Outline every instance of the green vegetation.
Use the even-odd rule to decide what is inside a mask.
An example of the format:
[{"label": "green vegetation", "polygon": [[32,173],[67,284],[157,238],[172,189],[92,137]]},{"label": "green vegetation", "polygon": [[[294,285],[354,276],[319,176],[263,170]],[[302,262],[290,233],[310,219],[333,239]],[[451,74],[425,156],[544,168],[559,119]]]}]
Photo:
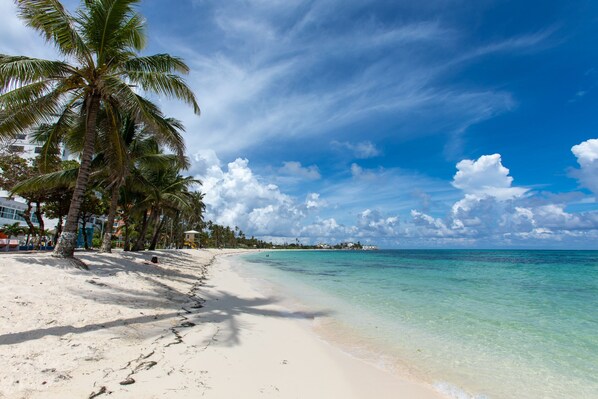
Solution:
[{"label": "green vegetation", "polygon": [[[144,18],[133,8],[140,0],[83,0],[78,10],[71,15],[58,0],[24,0],[17,2],[19,14],[26,24],[36,30],[65,57],[65,61],[45,60],[22,56],[0,54],[0,138],[14,137],[29,128],[45,124],[52,126],[47,131],[44,153],[55,147],[57,142],[63,141],[67,133],[72,133],[80,144],[80,164],[64,228],[54,252],[55,256],[72,257],[75,245],[78,218],[92,172],[92,163],[100,134],[104,134],[115,150],[120,146],[118,133],[121,119],[131,116],[169,144],[179,143],[175,151],[184,146],[181,135],[171,125],[156,105],[136,92],[135,88],[165,96],[178,98],[191,105],[195,113],[199,113],[199,108],[192,92],[178,74],[188,73],[189,69],[181,59],[165,54],[137,56],[145,45]],[[107,115],[105,126],[98,122],[102,112]]]}]

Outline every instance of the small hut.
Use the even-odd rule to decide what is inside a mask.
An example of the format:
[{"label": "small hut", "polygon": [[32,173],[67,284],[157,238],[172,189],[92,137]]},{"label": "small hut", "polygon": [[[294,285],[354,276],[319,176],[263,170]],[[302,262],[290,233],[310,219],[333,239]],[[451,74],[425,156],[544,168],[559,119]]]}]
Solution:
[{"label": "small hut", "polygon": [[199,236],[200,232],[194,230],[184,231],[185,238],[184,239],[184,243],[185,247],[196,248],[198,248],[200,243]]}]

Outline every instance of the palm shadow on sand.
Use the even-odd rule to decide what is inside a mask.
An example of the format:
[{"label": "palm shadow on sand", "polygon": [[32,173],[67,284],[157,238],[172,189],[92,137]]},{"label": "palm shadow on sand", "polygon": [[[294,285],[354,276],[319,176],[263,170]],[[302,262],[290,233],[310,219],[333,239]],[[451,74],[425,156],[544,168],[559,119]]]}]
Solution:
[{"label": "palm shadow on sand", "polygon": [[[220,335],[218,341],[220,345],[234,346],[240,344],[239,335],[244,326],[238,321],[239,316],[248,314],[258,316],[295,319],[312,319],[329,315],[329,312],[291,312],[281,309],[272,309],[280,300],[274,297],[260,298],[241,298],[223,291],[218,291],[209,295],[200,293],[205,284],[199,265],[183,252],[171,251],[148,251],[101,258],[84,253],[76,255],[90,265],[90,271],[73,270],[74,273],[81,273],[91,278],[87,281],[90,285],[89,289],[70,290],[71,292],[83,298],[104,304],[125,306],[130,308],[149,311],[159,309],[165,313],[154,315],[146,315],[129,318],[120,318],[110,321],[79,326],[66,325],[40,328],[0,335],[0,346],[23,343],[39,339],[46,336],[62,336],[68,334],[82,334],[95,330],[150,323],[160,320],[175,319],[183,315],[194,322],[199,329],[205,323],[222,323],[228,327],[224,336]],[[109,280],[104,281],[101,277],[113,275],[119,273],[136,274],[150,284],[150,290],[138,290],[127,287],[112,286]],[[52,267],[64,267],[64,262],[49,256],[23,256],[18,257],[26,263]],[[190,291],[183,292],[167,284],[171,279],[187,283],[195,288]],[[161,257],[171,267],[164,267],[146,262],[153,255]]]}]

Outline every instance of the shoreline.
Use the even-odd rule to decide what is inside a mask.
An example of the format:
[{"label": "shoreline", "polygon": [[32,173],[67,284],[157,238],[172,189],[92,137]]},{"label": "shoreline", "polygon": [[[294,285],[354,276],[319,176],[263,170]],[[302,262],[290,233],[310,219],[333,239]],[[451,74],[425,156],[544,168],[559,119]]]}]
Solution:
[{"label": "shoreline", "polygon": [[[235,255],[255,251],[211,250],[184,250],[131,253],[116,252],[112,254],[77,253],[91,267],[89,272],[63,267],[60,261],[45,255],[0,255],[0,276],[4,284],[0,289],[2,327],[0,331],[0,359],[7,371],[0,378],[0,398],[119,397],[176,398],[202,395],[209,398],[245,397],[309,398],[326,397],[366,398],[371,396],[373,386],[379,398],[402,396],[413,398],[436,399],[443,397],[431,388],[390,374],[347,353],[320,338],[310,324],[320,312],[293,312],[281,305],[277,299],[260,292],[234,270]],[[159,265],[152,265],[147,261],[153,253],[159,257]]]}]

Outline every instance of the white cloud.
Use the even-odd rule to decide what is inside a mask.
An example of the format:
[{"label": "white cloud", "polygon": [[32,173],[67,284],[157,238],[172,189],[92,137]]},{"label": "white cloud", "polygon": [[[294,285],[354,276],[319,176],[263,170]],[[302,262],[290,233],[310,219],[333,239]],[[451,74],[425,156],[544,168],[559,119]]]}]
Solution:
[{"label": "white cloud", "polygon": [[192,170],[197,171],[197,175],[203,182],[202,190],[205,194],[204,200],[207,207],[207,216],[217,223],[230,226],[238,226],[254,235],[292,235],[297,228],[298,224],[305,216],[304,207],[297,204],[292,197],[280,191],[279,186],[263,181],[253,173],[248,164],[248,160],[239,158],[227,164],[227,169],[223,170],[214,152],[196,153],[193,159]]},{"label": "white cloud", "polygon": [[308,209],[317,209],[326,206],[326,201],[320,199],[320,194],[318,193],[309,193],[306,198],[305,203],[305,207]]},{"label": "white cloud", "polygon": [[[444,245],[460,245],[460,244],[498,246],[539,243],[551,240],[555,242],[570,242],[579,238],[582,242],[598,235],[598,212],[588,212],[572,213],[567,211],[565,203],[551,203],[550,200],[559,200],[559,196],[552,196],[545,199],[535,196],[525,188],[513,187],[513,179],[509,174],[509,170],[502,165],[500,155],[483,156],[474,161],[464,160],[457,164],[458,171],[453,180],[453,185],[463,191],[464,197],[453,203],[445,218],[438,218],[416,210],[411,210],[411,226],[406,226],[403,230],[404,238],[417,240],[426,238],[441,240]],[[591,146],[581,146],[574,149],[582,168],[592,167],[598,155]]]},{"label": "white cloud", "polygon": [[382,216],[380,212],[376,210],[366,209],[358,215],[357,226],[359,230],[358,235],[361,236],[365,236],[372,235],[380,237],[391,236],[395,236],[398,234],[399,220],[399,216],[392,216],[386,217]]},{"label": "white cloud", "polygon": [[523,195],[528,190],[520,187],[512,187],[513,178],[509,174],[509,170],[502,165],[500,154],[495,154],[482,156],[477,160],[462,160],[456,166],[458,170],[453,179],[453,186],[460,189],[465,193],[477,196],[489,196],[504,200],[509,199]]},{"label": "white cloud", "polygon": [[320,174],[319,169],[316,165],[306,166],[307,167],[302,166],[300,162],[291,161],[287,162],[284,162],[282,167],[277,171],[281,174],[306,180],[317,180],[321,178]]},{"label": "white cloud", "polygon": [[572,147],[571,150],[576,157],[580,168],[573,172],[574,177],[578,178],[581,184],[592,191],[596,195],[598,195],[598,139],[590,139]]},{"label": "white cloud", "polygon": [[[366,169],[362,168],[362,167],[355,163],[352,163],[350,168],[351,174],[354,179],[367,180],[376,180],[379,175],[376,170]],[[380,172],[382,171],[377,171]]]},{"label": "white cloud", "polygon": [[375,157],[381,154],[381,151],[370,141],[364,141],[356,143],[344,142],[340,142],[335,140],[331,142],[332,146],[339,149],[346,149],[350,151],[355,158],[361,159],[365,159]]},{"label": "white cloud", "polygon": [[[198,94],[203,113],[200,119],[191,117],[187,109],[165,100],[166,113],[182,119],[190,132],[186,137],[191,149],[211,148],[222,154],[230,156],[262,144],[274,141],[312,137],[338,139],[339,131],[357,121],[365,121],[387,116],[401,122],[402,129],[397,129],[392,135],[407,137],[421,131],[411,126],[425,124],[427,134],[464,130],[468,126],[512,108],[514,103],[509,93],[494,89],[447,86],[440,84],[444,75],[453,72],[464,60],[444,50],[464,45],[462,33],[436,19],[387,24],[375,19],[364,21],[350,29],[336,23],[340,6],[344,14],[360,8],[357,4],[336,1],[314,2],[285,2],[284,6],[270,2],[227,1],[223,2],[202,2],[201,10],[215,23],[198,24],[197,36],[217,37],[219,46],[197,48],[195,43],[168,36],[169,32],[159,32],[159,43],[170,52],[183,55],[193,69],[188,81]],[[527,40],[524,36],[485,46],[483,52],[472,49],[470,59],[504,48],[534,46],[543,38],[534,34],[535,40]],[[379,155],[379,150],[372,143],[358,139],[354,152],[359,159]],[[340,74],[321,73],[338,69]],[[440,58],[430,62],[431,56]],[[336,68],[342,62],[343,68]]]},{"label": "white cloud", "polygon": [[302,228],[300,234],[302,236],[313,237],[317,241],[321,241],[325,239],[333,241],[340,240],[352,232],[351,228],[338,223],[334,218],[326,218],[328,219],[318,220],[313,223],[307,225]]}]

